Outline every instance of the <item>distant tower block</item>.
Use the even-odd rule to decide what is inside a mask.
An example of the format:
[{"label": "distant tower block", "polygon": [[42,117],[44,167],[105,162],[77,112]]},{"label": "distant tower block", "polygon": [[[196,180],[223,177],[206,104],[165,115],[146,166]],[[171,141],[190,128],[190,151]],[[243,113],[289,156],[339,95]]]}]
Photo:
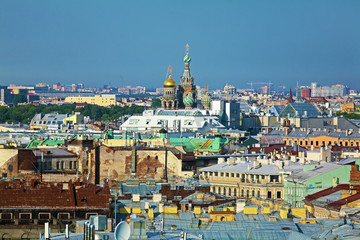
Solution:
[{"label": "distant tower block", "polygon": [[185,66],[183,74],[180,81],[181,81],[179,86],[178,93],[179,107],[186,107],[186,109],[191,109],[197,106],[197,94],[196,87],[194,84],[194,78],[191,76],[190,71],[190,65],[191,59],[189,56],[189,46],[187,43],[186,48],[186,54],[184,58],[184,59]]},{"label": "distant tower block", "polygon": [[167,109],[177,109],[178,107],[178,101],[176,98],[175,94],[175,90],[177,85],[175,81],[171,78],[172,68],[170,64],[169,66],[169,75],[168,79],[164,82],[164,93],[161,103],[162,101],[162,108]]}]

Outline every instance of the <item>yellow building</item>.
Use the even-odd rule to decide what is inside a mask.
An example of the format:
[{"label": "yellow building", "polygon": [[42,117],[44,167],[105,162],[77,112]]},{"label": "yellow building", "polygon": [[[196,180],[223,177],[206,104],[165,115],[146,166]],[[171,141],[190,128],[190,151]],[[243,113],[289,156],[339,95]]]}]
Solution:
[{"label": "yellow building", "polygon": [[72,124],[70,125],[77,124],[84,124],[84,116],[82,115],[78,112],[75,113],[75,114],[63,119],[63,125]]},{"label": "yellow building", "polygon": [[119,100],[119,99],[116,95],[112,94],[101,94],[103,95],[88,96],[66,97],[64,102],[71,103],[84,103],[102,106],[107,107],[117,105],[117,103]]},{"label": "yellow building", "polygon": [[341,112],[352,113],[350,112],[360,111],[360,106],[356,106],[356,104],[352,102],[347,103],[341,104]]},{"label": "yellow building", "polygon": [[[343,131],[339,129],[331,132],[325,129],[311,129],[301,128],[298,130],[294,130],[291,132],[286,132],[285,136],[283,136],[283,140],[286,145],[292,145],[297,144],[297,145],[305,148],[309,148],[313,146],[318,149],[322,146],[331,146],[335,145],[342,146],[360,146],[360,140],[359,133],[355,133],[353,129]],[[297,133],[291,133],[295,131]]]},{"label": "yellow building", "polygon": [[284,181],[283,174],[275,164],[262,164],[256,161],[252,162],[240,162],[228,160],[227,162],[223,162],[218,164],[200,169],[200,180],[203,182],[208,182],[211,186],[211,191],[223,195],[238,198],[250,198],[254,196],[262,198],[283,201]]}]

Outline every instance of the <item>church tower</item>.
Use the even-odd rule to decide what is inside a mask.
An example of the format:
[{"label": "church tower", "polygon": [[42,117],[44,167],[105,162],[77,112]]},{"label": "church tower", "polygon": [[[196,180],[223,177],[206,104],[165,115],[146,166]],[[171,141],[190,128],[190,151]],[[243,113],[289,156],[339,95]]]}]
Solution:
[{"label": "church tower", "polygon": [[178,92],[179,107],[187,109],[191,109],[197,106],[197,94],[196,87],[194,84],[194,78],[191,76],[190,71],[190,65],[191,59],[189,56],[189,46],[187,43],[186,48],[186,54],[184,58],[185,67],[184,72],[181,78],[179,87]]},{"label": "church tower", "polygon": [[163,97],[161,101],[162,105],[162,108],[167,109],[177,109],[178,107],[178,101],[176,98],[175,90],[177,85],[175,81],[172,79],[171,74],[171,70],[172,68],[170,64],[169,66],[169,75],[168,79],[164,82],[164,93]]}]

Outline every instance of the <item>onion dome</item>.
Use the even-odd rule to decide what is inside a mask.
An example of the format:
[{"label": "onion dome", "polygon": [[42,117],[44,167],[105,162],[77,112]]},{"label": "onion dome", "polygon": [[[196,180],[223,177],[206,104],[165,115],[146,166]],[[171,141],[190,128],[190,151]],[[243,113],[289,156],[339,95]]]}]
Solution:
[{"label": "onion dome", "polygon": [[165,81],[163,86],[165,87],[163,88],[176,88],[177,84],[176,83],[171,77],[171,70],[172,68],[170,64],[169,66],[169,76],[167,80]]},{"label": "onion dome", "polygon": [[201,100],[201,102],[204,107],[207,106],[209,106],[212,100],[210,100],[212,99],[208,96],[207,91],[205,95]]},{"label": "onion dome", "polygon": [[191,59],[187,54],[184,58],[184,62],[186,63],[190,63],[191,61]]},{"label": "onion dome", "polygon": [[171,77],[171,74],[168,79],[165,81],[163,86],[165,87],[163,88],[176,88],[177,84],[176,83]]},{"label": "onion dome", "polygon": [[195,101],[193,97],[192,98],[191,94],[188,94],[184,99],[183,101],[186,107],[187,106],[191,106],[193,105]]},{"label": "onion dome", "polygon": [[186,63],[190,63],[191,59],[188,54],[189,52],[189,46],[187,43],[186,48],[186,54],[184,58],[184,62]]}]

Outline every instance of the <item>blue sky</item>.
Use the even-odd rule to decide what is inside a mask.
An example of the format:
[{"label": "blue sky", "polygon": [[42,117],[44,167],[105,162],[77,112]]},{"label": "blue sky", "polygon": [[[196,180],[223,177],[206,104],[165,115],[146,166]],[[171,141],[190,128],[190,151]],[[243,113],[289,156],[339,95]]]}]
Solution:
[{"label": "blue sky", "polygon": [[323,85],[341,83],[360,90],[360,0],[340,0],[258,1],[254,0],[196,1],[168,1],[148,0],[144,1],[40,0],[1,0],[0,5],[0,85],[7,85],[11,83],[24,84],[34,84],[40,82],[71,84],[81,82],[90,87],[101,87],[105,84],[120,87],[123,81],[125,85],[143,85],[153,88],[162,86],[169,64],[173,65],[173,77],[178,83],[184,67],[183,60],[186,42],[190,45],[191,69],[196,84],[203,86],[207,83],[211,89],[223,87],[227,82],[241,88],[249,87],[246,82],[257,82],[272,81],[276,90],[283,91],[278,86],[295,87],[297,80],[301,86],[315,81]]}]

